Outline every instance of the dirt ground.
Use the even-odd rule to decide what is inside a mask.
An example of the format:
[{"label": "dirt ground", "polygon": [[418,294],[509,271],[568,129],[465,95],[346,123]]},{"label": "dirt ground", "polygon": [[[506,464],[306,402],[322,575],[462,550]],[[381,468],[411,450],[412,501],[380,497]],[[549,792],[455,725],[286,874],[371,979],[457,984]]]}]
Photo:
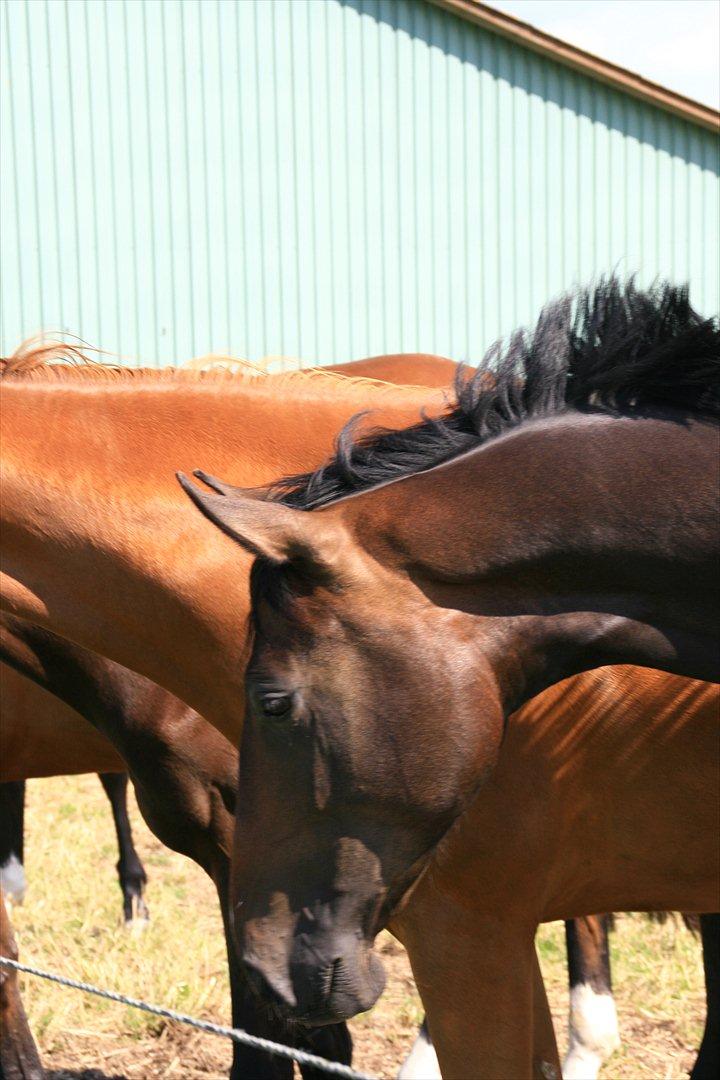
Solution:
[{"label": "dirt ground", "polygon": [[[219,914],[212,885],[198,867],[163,847],[145,827],[133,802],[132,815],[138,848],[149,875],[147,898],[152,918],[143,934],[128,933],[120,924],[120,897],[113,869],[117,856],[109,808],[97,778],[90,776],[30,782],[28,789],[26,859],[29,887],[25,904],[12,915],[24,961],[220,1023],[229,1023],[228,991]],[[117,1005],[29,978],[23,980],[26,1004],[49,1076],[55,1080],[150,1080],[157,1077],[184,1080],[220,1080],[228,1074],[229,1045],[222,1039],[176,1026]],[[613,942],[613,967],[623,1044],[602,1072],[604,1080],[658,1080],[686,1077],[699,1042],[705,1015],[700,945],[675,920],[656,926],[640,916],[620,917]],[[380,1079],[393,1077],[414,1039],[422,1013],[404,950],[388,933],[378,942],[388,973],[388,989],[374,1009],[352,1022],[356,1067]],[[539,934],[538,945],[562,1052],[564,1047],[567,997],[564,939],[561,924],[549,924]]]}]

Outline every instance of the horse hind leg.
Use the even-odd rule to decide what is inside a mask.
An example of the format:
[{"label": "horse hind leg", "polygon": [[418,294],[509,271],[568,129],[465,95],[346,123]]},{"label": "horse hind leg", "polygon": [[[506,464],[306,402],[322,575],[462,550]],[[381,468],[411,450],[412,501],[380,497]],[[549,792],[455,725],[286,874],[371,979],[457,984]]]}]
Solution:
[{"label": "horse hind leg", "polygon": [[[20,997],[17,971],[1,966],[0,971],[0,1080],[43,1080],[45,1075]],[[4,903],[2,891],[0,891],[0,955],[16,961],[18,954],[16,944]]]},{"label": "horse hind leg", "polygon": [[126,773],[102,773],[98,775],[110,802],[116,831],[119,851],[119,859],[117,865],[118,878],[123,897],[123,914],[126,927],[135,930],[143,930],[149,919],[149,913],[143,894],[147,878],[145,870],[135,848],[127,808],[127,795],[128,777]]},{"label": "horse hind leg", "polygon": [[24,805],[25,781],[10,781],[0,784],[0,885],[9,904],[21,905],[24,899],[27,885],[23,864],[24,852]]},{"label": "horse hind leg", "polygon": [[702,914],[700,918],[700,929],[702,940],[707,1004],[706,1023],[703,1038],[696,1062],[690,1075],[690,1080],[715,1080],[720,1074],[720,914]]},{"label": "horse hind leg", "polygon": [[595,1080],[602,1065],[620,1044],[617,1015],[612,992],[608,937],[610,917],[605,915],[579,918],[565,922],[570,987],[569,1044],[562,1072],[564,1080]]}]

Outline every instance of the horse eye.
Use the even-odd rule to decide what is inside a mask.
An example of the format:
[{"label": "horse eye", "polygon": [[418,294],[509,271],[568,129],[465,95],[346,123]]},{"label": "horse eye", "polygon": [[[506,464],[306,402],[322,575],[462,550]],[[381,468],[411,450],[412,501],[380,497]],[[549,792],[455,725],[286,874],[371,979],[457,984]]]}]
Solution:
[{"label": "horse eye", "polygon": [[259,700],[260,710],[264,716],[275,718],[285,716],[291,711],[293,702],[292,695],[275,693],[263,695]]}]

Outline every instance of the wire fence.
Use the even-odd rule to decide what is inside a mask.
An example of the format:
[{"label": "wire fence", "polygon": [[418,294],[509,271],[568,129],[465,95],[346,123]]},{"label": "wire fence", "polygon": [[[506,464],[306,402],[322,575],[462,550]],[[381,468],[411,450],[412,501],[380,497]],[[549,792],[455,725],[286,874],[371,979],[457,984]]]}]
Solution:
[{"label": "wire fence", "polygon": [[314,1054],[257,1036],[240,1029],[228,1027],[192,1017],[164,1007],[147,1003],[127,995],[99,988],[87,983],[49,972],[0,956],[0,965],[53,982],[59,985],[92,994],[158,1016],[187,1025],[214,1035],[228,1038],[235,1042],[296,1062],[301,1066],[313,1067],[332,1075],[353,1080],[375,1080],[369,1075],[337,1062],[333,1062]]}]

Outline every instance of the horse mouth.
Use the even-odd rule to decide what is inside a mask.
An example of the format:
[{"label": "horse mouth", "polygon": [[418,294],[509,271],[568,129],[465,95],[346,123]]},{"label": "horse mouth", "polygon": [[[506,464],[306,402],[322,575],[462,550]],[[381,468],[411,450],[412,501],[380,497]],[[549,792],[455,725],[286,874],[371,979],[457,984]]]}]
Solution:
[{"label": "horse mouth", "polygon": [[294,1019],[301,1024],[314,1026],[341,1022],[370,1009],[375,1003],[384,989],[385,977],[381,962],[370,952],[362,966],[341,956],[313,973],[312,987],[307,996],[298,992],[298,1005],[294,1013]]},{"label": "horse mouth", "polygon": [[294,1018],[299,1024],[312,1024],[333,1023],[346,1019],[339,1015],[333,1003],[334,999],[333,991],[336,978],[343,962],[341,958],[336,960],[316,971],[313,979],[314,989],[304,1004],[299,1007],[295,1013]]}]

